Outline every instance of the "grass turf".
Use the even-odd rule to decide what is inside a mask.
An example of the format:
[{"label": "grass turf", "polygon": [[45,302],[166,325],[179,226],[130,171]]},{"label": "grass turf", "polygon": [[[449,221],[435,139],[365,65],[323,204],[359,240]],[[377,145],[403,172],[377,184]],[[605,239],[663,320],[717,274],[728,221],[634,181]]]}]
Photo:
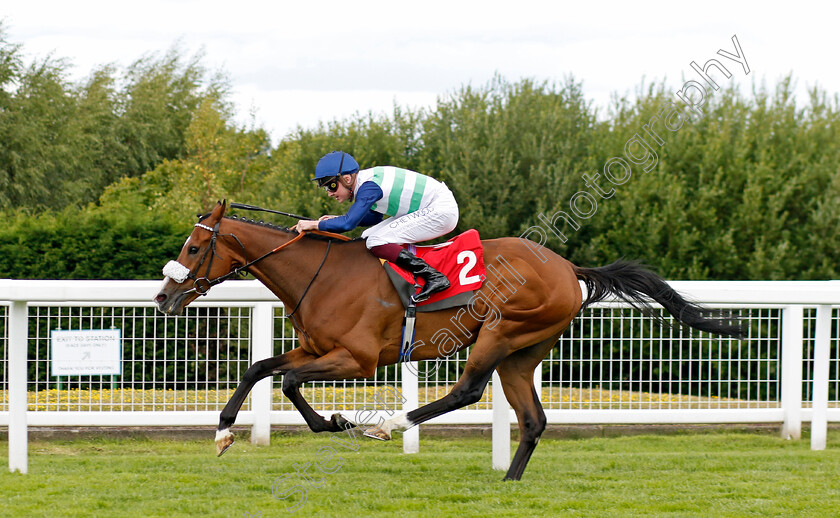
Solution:
[{"label": "grass turf", "polygon": [[[786,441],[775,436],[740,433],[685,434],[541,441],[521,482],[501,482],[502,472],[491,470],[489,438],[422,438],[420,454],[403,455],[400,440],[384,443],[359,437],[354,447],[352,437],[305,434],[272,434],[272,445],[257,447],[241,440],[221,458],[215,458],[212,440],[203,441],[99,438],[83,440],[30,441],[30,474],[8,473],[8,442],[0,441],[0,508],[4,516],[234,516],[238,517],[315,516],[580,516],[584,517],[651,516],[685,517],[746,516],[837,516],[840,511],[840,432],[831,430],[827,451],[810,451],[808,440]],[[309,482],[297,475],[308,464]],[[314,466],[319,463],[332,473],[323,473]]]}]

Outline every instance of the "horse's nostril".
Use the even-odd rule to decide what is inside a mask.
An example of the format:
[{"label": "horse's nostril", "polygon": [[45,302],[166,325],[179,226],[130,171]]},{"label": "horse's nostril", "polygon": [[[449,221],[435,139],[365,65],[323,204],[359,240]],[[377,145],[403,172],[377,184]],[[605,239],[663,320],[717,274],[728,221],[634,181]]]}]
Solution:
[{"label": "horse's nostril", "polygon": [[167,299],[167,297],[165,294],[161,293],[160,293],[154,299],[156,303],[161,303]]}]

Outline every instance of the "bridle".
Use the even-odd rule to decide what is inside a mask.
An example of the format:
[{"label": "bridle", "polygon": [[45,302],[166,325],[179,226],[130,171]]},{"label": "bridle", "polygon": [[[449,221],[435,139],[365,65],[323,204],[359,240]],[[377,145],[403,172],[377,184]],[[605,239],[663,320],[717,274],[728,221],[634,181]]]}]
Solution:
[{"label": "bridle", "polygon": [[[235,234],[220,234],[219,230],[221,219],[212,227],[197,222],[194,226],[211,232],[210,245],[205,251],[195,268],[186,277],[193,280],[193,289],[187,290],[184,294],[196,293],[200,296],[206,295],[210,288],[246,270],[251,266],[276,253],[303,238],[307,232],[301,232],[291,239],[259,257],[251,261],[247,261],[247,255],[245,246]],[[242,249],[246,259],[246,263],[233,269],[228,273],[212,279],[208,279],[212,266],[214,258],[218,256],[216,249],[218,235],[233,237]],[[305,289],[292,312],[286,316],[291,318],[296,313],[305,297],[324,265],[333,241],[329,239],[324,256],[316,272]],[[346,241],[351,238],[338,234],[316,230],[309,232]],[[209,255],[209,259],[204,277],[199,277],[198,274]]]},{"label": "bridle", "polygon": [[[204,229],[211,232],[210,246],[205,251],[195,268],[188,274],[188,278],[193,280],[193,288],[184,294],[195,292],[199,295],[205,295],[213,285],[223,282],[226,279],[217,278],[212,281],[208,279],[212,266],[214,258],[218,256],[216,252],[216,245],[221,219],[214,227],[210,227],[201,223],[196,223],[195,227]],[[198,273],[208,256],[210,253],[210,259],[207,265],[206,273],[204,277],[198,277]]]},{"label": "bridle", "polygon": [[[247,263],[247,253],[246,256],[246,264],[238,267],[234,268],[229,272],[213,279],[208,279],[212,266],[214,258],[218,256],[216,249],[217,238],[220,235],[233,237],[245,253],[246,248],[235,234],[220,234],[219,230],[221,219],[212,227],[196,222],[195,227],[204,229],[211,232],[210,246],[205,251],[195,268],[186,277],[193,280],[193,288],[185,292],[186,295],[194,292],[201,296],[206,295],[210,288],[225,281],[226,280],[239,274],[251,266],[297,241],[304,237],[305,233],[302,232],[290,240],[257,258]],[[198,277],[198,273],[204,263],[207,259],[209,254],[209,259],[204,277]]]}]

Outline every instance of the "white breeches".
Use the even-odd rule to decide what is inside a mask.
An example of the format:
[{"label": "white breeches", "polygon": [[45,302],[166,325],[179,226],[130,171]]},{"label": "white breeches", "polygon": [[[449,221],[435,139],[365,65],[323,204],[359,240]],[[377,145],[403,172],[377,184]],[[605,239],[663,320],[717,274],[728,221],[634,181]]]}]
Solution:
[{"label": "white breeches", "polygon": [[364,231],[361,237],[366,238],[366,248],[392,243],[396,244],[415,243],[434,239],[452,231],[456,227],[459,217],[458,205],[449,189],[442,189],[434,199],[430,200],[429,206],[399,217],[390,217]]}]

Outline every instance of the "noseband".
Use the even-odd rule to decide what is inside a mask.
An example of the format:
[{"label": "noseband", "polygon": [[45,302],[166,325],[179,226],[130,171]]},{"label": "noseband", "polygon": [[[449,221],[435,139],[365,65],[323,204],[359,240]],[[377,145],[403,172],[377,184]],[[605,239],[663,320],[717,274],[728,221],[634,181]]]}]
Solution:
[{"label": "noseband", "polygon": [[[170,272],[180,272],[179,277],[171,277],[177,282],[183,282],[188,278],[193,280],[193,288],[184,293],[187,294],[194,292],[200,295],[205,295],[213,285],[218,284],[238,273],[241,269],[237,268],[225,275],[212,280],[208,279],[211,271],[214,259],[218,256],[216,250],[216,246],[221,220],[216,223],[214,227],[210,227],[201,223],[196,223],[195,227],[201,228],[211,232],[210,246],[205,251],[195,268],[191,271],[176,261],[171,261],[166,267],[164,272],[165,276],[168,268]],[[200,277],[198,273],[206,261],[207,265],[204,276]],[[236,236],[231,234],[237,241],[242,247],[242,244]],[[183,274],[185,270],[189,273]]]}]

